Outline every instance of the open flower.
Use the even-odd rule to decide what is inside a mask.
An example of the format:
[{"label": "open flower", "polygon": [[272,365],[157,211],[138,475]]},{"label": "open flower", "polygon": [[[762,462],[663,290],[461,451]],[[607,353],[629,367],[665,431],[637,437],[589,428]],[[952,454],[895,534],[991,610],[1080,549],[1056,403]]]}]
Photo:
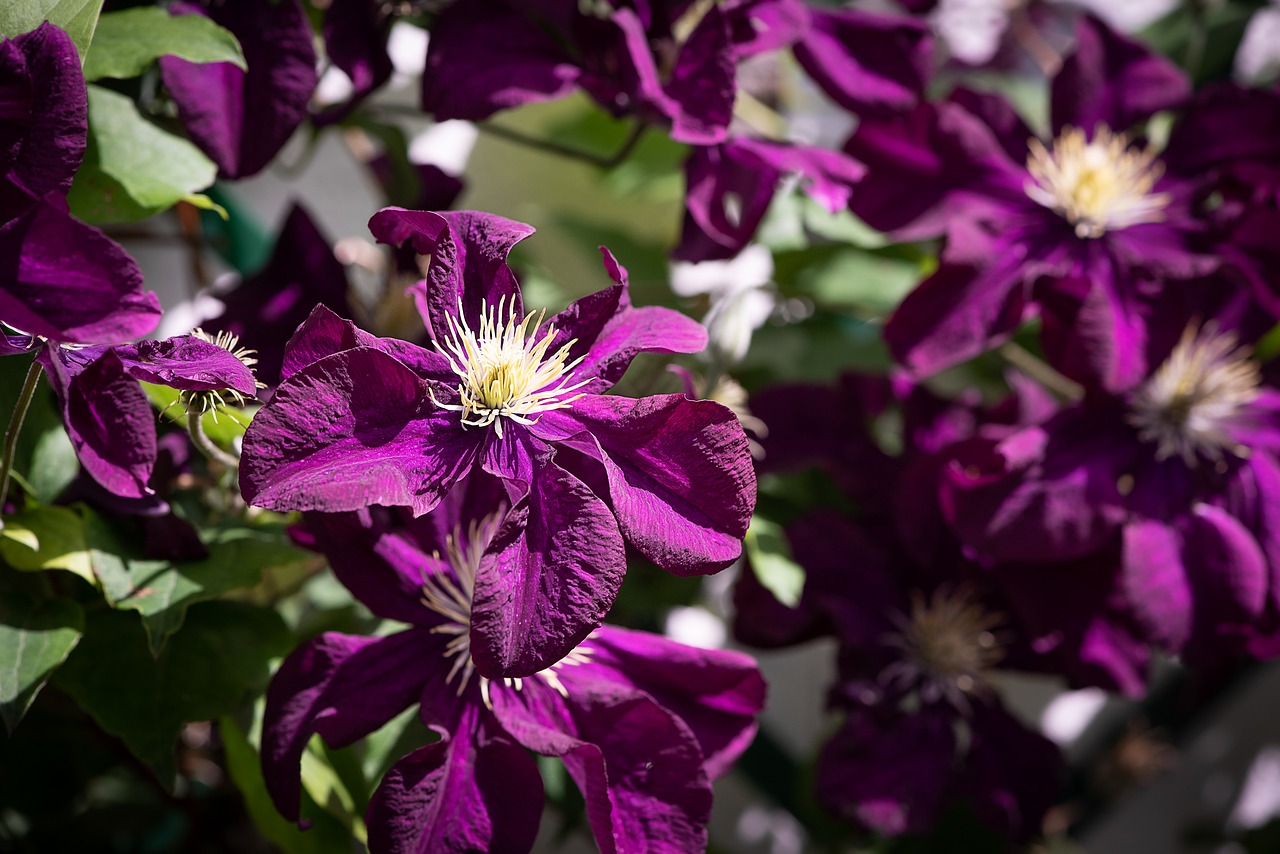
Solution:
[{"label": "open flower", "polygon": [[311,735],[319,733],[333,748],[352,744],[416,703],[421,719],[441,737],[401,758],[388,772],[370,802],[366,818],[371,849],[389,852],[448,851],[529,851],[544,806],[541,780],[531,752],[560,758],[585,795],[589,822],[602,851],[684,854],[704,849],[711,798],[710,779],[723,773],[751,740],[765,687],[751,659],[739,653],[693,649],[653,635],[604,626],[565,657],[524,678],[491,681],[475,674],[468,641],[476,579],[488,563],[507,560],[495,544],[512,525],[500,510],[505,491],[489,477],[461,484],[435,513],[412,520],[404,512],[373,508],[353,514],[314,517],[312,529],[338,576],[375,614],[410,624],[404,632],[371,639],[329,632],[304,644],[284,662],[268,690],[263,736],[263,769],[269,792],[285,817],[300,818],[300,758]]},{"label": "open flower", "polygon": [[[278,510],[352,511],[373,504],[406,506],[425,514],[468,472],[481,469],[502,479],[519,533],[510,544],[517,571],[477,579],[477,600],[496,598],[522,614],[512,632],[477,626],[482,641],[472,645],[477,667],[485,676],[525,676],[563,656],[604,619],[625,570],[624,539],[657,565],[680,574],[712,573],[737,559],[755,496],[747,438],[733,413],[718,404],[671,395],[632,399],[603,395],[639,352],[693,352],[706,345],[702,326],[668,309],[631,307],[624,272],[606,251],[605,265],[615,285],[577,301],[555,317],[524,313],[516,279],[504,260],[511,247],[533,229],[502,218],[470,212],[439,214],[390,208],[375,214],[370,227],[381,242],[411,244],[431,261],[427,280],[414,290],[435,349],[374,337],[319,308],[298,331],[285,354],[282,383],[246,433],[240,484],[247,501]],[[562,595],[578,591],[557,607],[547,611],[543,593]],[[552,639],[527,630],[553,620],[557,628]],[[556,544],[563,531],[574,531],[572,543]]]}]

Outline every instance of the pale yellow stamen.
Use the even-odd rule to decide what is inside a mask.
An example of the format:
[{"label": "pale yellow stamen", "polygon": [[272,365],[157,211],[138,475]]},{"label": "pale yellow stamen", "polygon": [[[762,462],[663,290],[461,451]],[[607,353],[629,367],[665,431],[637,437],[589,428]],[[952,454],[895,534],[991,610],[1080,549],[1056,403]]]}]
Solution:
[{"label": "pale yellow stamen", "polygon": [[1257,397],[1262,380],[1259,368],[1248,347],[1239,347],[1234,333],[1218,334],[1215,325],[1209,324],[1199,333],[1190,325],[1170,355],[1137,392],[1131,402],[1128,421],[1138,429],[1139,439],[1157,444],[1156,457],[1160,460],[1179,455],[1188,466],[1196,466],[1200,455],[1216,462],[1222,460],[1224,451],[1244,458],[1249,450],[1235,442],[1229,434],[1229,427]]},{"label": "pale yellow stamen", "polygon": [[508,307],[505,296],[496,307],[482,303],[478,333],[464,326],[457,317],[450,316],[448,334],[437,346],[461,381],[457,388],[461,404],[444,404],[433,397],[433,401],[442,408],[461,412],[463,426],[485,427],[492,424],[500,438],[503,428],[502,419],[508,418],[522,424],[531,424],[536,414],[566,407],[583,395],[572,393],[590,383],[590,378],[572,383],[572,371],[583,359],[568,361],[575,339],[564,344],[550,356],[548,352],[558,332],[552,325],[539,337],[545,311],[528,314],[518,321],[514,302]]},{"label": "pale yellow stamen", "polygon": [[1056,212],[1070,223],[1080,238],[1099,238],[1109,231],[1118,231],[1137,224],[1162,221],[1171,197],[1166,193],[1153,193],[1152,189],[1164,171],[1151,149],[1130,149],[1126,135],[1115,134],[1104,124],[1096,127],[1091,141],[1080,128],[1066,127],[1054,142],[1051,153],[1038,139],[1031,139],[1027,167],[1035,182],[1026,186],[1025,191],[1033,201]]}]

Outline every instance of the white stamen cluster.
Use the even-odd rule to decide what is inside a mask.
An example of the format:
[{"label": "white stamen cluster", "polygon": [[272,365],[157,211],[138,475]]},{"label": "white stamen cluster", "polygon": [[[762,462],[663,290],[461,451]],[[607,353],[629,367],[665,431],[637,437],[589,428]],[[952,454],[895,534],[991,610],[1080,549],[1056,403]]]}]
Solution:
[{"label": "white stamen cluster", "polygon": [[1249,347],[1239,347],[1234,333],[1219,334],[1212,323],[1198,332],[1190,325],[1170,355],[1135,394],[1130,403],[1129,422],[1138,429],[1139,439],[1156,444],[1156,456],[1160,461],[1177,455],[1190,467],[1196,466],[1200,455],[1216,462],[1222,460],[1225,451],[1244,458],[1249,451],[1230,437],[1229,427],[1258,396],[1262,379],[1257,363],[1251,360]]},{"label": "white stamen cluster", "polygon": [[1162,221],[1171,197],[1166,193],[1153,193],[1152,189],[1164,171],[1151,149],[1130,149],[1125,134],[1115,134],[1104,124],[1096,127],[1091,141],[1080,128],[1066,127],[1054,142],[1051,153],[1039,140],[1031,139],[1027,168],[1035,181],[1024,189],[1033,201],[1056,212],[1070,223],[1080,238],[1094,238],[1138,224]]},{"label": "white stamen cluster", "polygon": [[986,610],[965,585],[953,589],[944,585],[935,590],[928,600],[919,590],[912,593],[910,614],[898,614],[895,620],[898,630],[886,638],[886,642],[901,651],[901,658],[884,670],[882,677],[888,684],[917,688],[924,702],[945,700],[962,712],[969,710],[969,698],[989,691],[985,673],[1000,661],[1004,654],[994,630],[1003,622],[998,616]]},{"label": "white stamen cluster", "polygon": [[[446,676],[446,683],[451,683],[460,675],[456,691],[458,697],[464,693],[475,671],[469,641],[475,580],[483,553],[495,533],[501,517],[500,512],[471,523],[464,537],[460,528],[446,538],[444,562],[453,568],[456,579],[445,572],[439,571],[423,576],[421,602],[448,621],[432,629],[434,633],[452,636],[445,648],[443,656],[454,660]],[[567,698],[568,692],[556,672],[560,667],[580,665],[587,662],[594,653],[593,649],[580,645],[558,661],[530,677],[502,679],[505,685],[518,691],[522,689],[526,678],[541,678],[558,693]],[[486,707],[492,708],[490,689],[491,679],[481,676],[478,683]]]},{"label": "white stamen cluster", "polygon": [[566,343],[548,357],[548,351],[558,332],[552,325],[539,337],[545,311],[528,314],[517,320],[514,302],[508,307],[505,296],[495,307],[482,303],[479,332],[469,329],[456,317],[450,316],[446,340],[437,343],[437,348],[449,361],[451,368],[460,380],[457,390],[461,398],[461,404],[444,404],[432,398],[442,408],[462,412],[462,425],[482,427],[492,424],[500,438],[503,430],[502,418],[508,418],[525,425],[533,423],[532,415],[568,406],[583,395],[571,393],[589,383],[589,378],[572,384],[572,371],[582,359],[567,361],[575,339]]}]

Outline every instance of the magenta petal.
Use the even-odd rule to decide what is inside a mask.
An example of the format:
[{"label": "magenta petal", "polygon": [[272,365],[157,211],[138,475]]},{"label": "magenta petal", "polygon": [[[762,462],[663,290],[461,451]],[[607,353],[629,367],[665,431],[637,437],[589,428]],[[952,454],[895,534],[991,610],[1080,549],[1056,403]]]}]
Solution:
[{"label": "magenta petal", "polygon": [[1091,135],[1097,123],[1105,123],[1116,131],[1125,131],[1159,111],[1175,107],[1191,96],[1190,85],[1184,73],[1171,62],[1140,43],[1117,33],[1093,16],[1087,15],[1078,20],[1076,51],[1066,59],[1052,84],[1051,111],[1055,134],[1068,125],[1078,126]]},{"label": "magenta petal", "polygon": [[282,379],[321,359],[341,351],[362,347],[376,349],[391,356],[424,379],[456,381],[456,376],[450,368],[447,359],[436,351],[397,338],[379,338],[358,328],[352,321],[341,318],[323,305],[316,305],[286,343],[281,365]]},{"label": "magenta petal", "polygon": [[945,264],[909,294],[887,322],[884,335],[894,356],[920,376],[929,376],[978,355],[1013,332],[1022,319],[1025,308],[1025,296],[1020,280],[1022,260],[1005,255],[986,269],[976,269],[967,265]]},{"label": "magenta petal", "polygon": [[625,547],[616,521],[608,507],[579,480],[549,460],[543,460],[534,475],[528,495],[512,507],[503,526],[491,544],[476,576],[471,626],[471,654],[479,674],[491,678],[528,676],[563,658],[602,622],[613,604],[626,570]]},{"label": "magenta petal", "polygon": [[611,505],[626,540],[657,565],[682,576],[715,572],[737,559],[755,501],[755,475],[745,434],[734,413],[711,401],[692,401],[681,395],[656,396],[638,400],[590,395],[578,400],[571,409],[544,414],[531,431],[548,439],[552,437],[603,464],[607,478]]},{"label": "magenta petal", "polygon": [[154,293],[144,292],[141,271],[124,249],[97,229],[84,224],[54,206],[43,203],[0,228],[0,320],[16,328],[60,343],[113,344],[144,336],[155,328],[160,316],[160,304]]},{"label": "magenta petal", "polygon": [[1186,531],[1185,545],[1188,567],[1193,573],[1192,582],[1197,590],[1197,610],[1211,610],[1210,620],[1214,623],[1249,623],[1261,616],[1267,596],[1269,575],[1266,559],[1252,533],[1236,518],[1220,508],[1200,503],[1193,508]]},{"label": "magenta petal", "polygon": [[305,643],[288,656],[275,675],[267,691],[261,749],[264,778],[273,802],[282,814],[293,821],[300,818],[300,759],[312,734],[319,733],[331,747],[342,748],[377,729],[416,702],[426,679],[436,674],[423,665],[423,657],[443,652],[443,643],[427,630],[410,630],[385,637],[368,638],[328,632]]},{"label": "magenta petal", "polygon": [[127,373],[137,380],[184,390],[214,390],[233,389],[248,397],[253,397],[257,391],[253,372],[230,352],[212,343],[193,336],[180,336],[158,341],[150,340],[117,347],[114,351],[121,360]]},{"label": "magenta petal", "polygon": [[544,804],[543,784],[536,764],[524,749],[503,738],[483,739],[476,730],[475,711],[470,710],[452,735],[405,755],[390,768],[371,799],[367,815],[370,850],[392,854],[439,854],[443,852],[498,852],[505,854],[523,854],[531,849],[536,836]]},{"label": "magenta petal", "polygon": [[811,28],[794,49],[797,61],[830,98],[841,106],[856,113],[908,109],[921,99],[932,68],[932,43],[924,22],[905,16],[895,16],[858,10],[822,11],[810,9]]},{"label": "magenta petal", "polygon": [[[731,40],[729,20],[721,5],[713,5],[684,42],[664,87],[665,92],[678,107],[672,116],[671,137],[674,141],[699,145],[713,144],[724,140],[733,117],[733,107],[736,94],[736,50]],[[652,64],[652,52],[645,44],[645,57]]]},{"label": "magenta petal", "polygon": [[605,670],[614,681],[645,692],[687,725],[699,742],[707,775],[713,779],[724,774],[751,742],[756,734],[756,718],[765,704],[766,686],[752,657],[735,651],[694,648],[653,634],[603,625],[584,646],[594,651],[588,666],[560,668],[560,678],[572,693],[575,685],[597,680]]},{"label": "magenta petal", "polygon": [[711,790],[696,741],[679,720],[642,694],[626,691],[577,691],[565,699],[541,684],[526,684],[522,693],[496,688],[493,692],[494,712],[505,728],[521,745],[545,756],[559,756],[585,796],[587,816],[602,854],[685,854],[706,849],[705,824],[710,814]]},{"label": "magenta petal", "polygon": [[1123,543],[1123,563],[1121,583],[1135,618],[1151,640],[1168,650],[1179,651],[1191,636],[1193,615],[1193,595],[1183,564],[1180,538],[1174,530],[1161,522],[1142,520],[1125,525]]},{"label": "magenta petal", "polygon": [[175,3],[171,13],[205,15],[232,32],[241,44],[248,69],[247,73],[230,63],[194,63],[172,56],[161,57],[159,63],[164,84],[177,104],[179,116],[195,143],[217,164],[223,177],[242,178],[258,173],[269,164],[307,114],[307,106],[317,82],[316,59],[311,28],[299,0],[277,0],[273,2],[233,2],[214,4],[209,11],[187,2]]},{"label": "magenta petal", "polygon": [[427,383],[394,358],[373,348],[358,348],[323,358],[294,374],[281,384],[271,402],[258,412],[244,438],[240,483],[246,501],[273,509],[336,512],[360,509],[370,504],[410,506],[417,515],[429,511],[472,464],[481,434],[460,431],[452,413],[436,408],[428,393]]},{"label": "magenta petal", "polygon": [[86,472],[111,493],[126,498],[141,498],[153,493],[148,484],[157,455],[155,416],[138,382],[126,375],[124,367],[114,352],[109,349],[82,369],[69,371],[57,352],[50,347],[40,357],[52,384],[63,403],[64,422],[77,456]]},{"label": "magenta petal", "polygon": [[1049,363],[1060,372],[1090,389],[1102,389],[1111,393],[1121,393],[1131,388],[1147,374],[1146,354],[1147,330],[1140,303],[1128,289],[1110,277],[1097,277],[1092,279],[1072,279],[1053,281],[1038,294],[1042,304],[1042,343]]}]

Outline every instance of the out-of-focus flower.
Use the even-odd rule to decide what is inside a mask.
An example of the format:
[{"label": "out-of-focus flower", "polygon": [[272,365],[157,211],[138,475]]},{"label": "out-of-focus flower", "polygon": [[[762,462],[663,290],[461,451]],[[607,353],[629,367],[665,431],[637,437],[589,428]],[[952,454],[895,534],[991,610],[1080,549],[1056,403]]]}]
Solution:
[{"label": "out-of-focus flower", "polygon": [[[615,598],[625,567],[623,539],[661,567],[685,575],[715,572],[737,559],[754,500],[754,480],[746,437],[734,414],[718,404],[669,394],[636,400],[604,395],[639,352],[694,352],[706,345],[703,327],[670,309],[631,307],[623,268],[605,251],[605,266],[615,285],[576,302],[544,324],[542,313],[526,314],[506,254],[533,229],[499,217],[469,212],[439,214],[386,208],[370,221],[375,237],[394,246],[408,242],[431,259],[426,280],[413,291],[436,349],[371,336],[319,308],[293,338],[284,360],[284,380],[246,433],[240,485],[247,500],[274,509],[353,510],[372,504],[409,506],[418,514],[429,512],[465,473],[482,469],[500,478],[507,487],[514,531],[509,547],[521,572],[478,577],[477,599],[525,603],[525,617],[515,622],[497,614],[474,623],[473,656],[481,673],[490,676],[526,676],[564,655],[601,621]],[[555,549],[556,531],[579,532]],[[543,602],[537,590],[556,598]]]},{"label": "out-of-focus flower", "polygon": [[709,347],[723,364],[735,364],[745,357],[755,330],[761,327],[773,312],[778,297],[772,290],[773,261],[771,252],[763,246],[752,244],[731,260],[673,264],[671,270],[671,288],[677,295],[688,298],[705,295],[710,303],[702,322],[708,331]]},{"label": "out-of-focus flower", "polygon": [[483,607],[475,588],[479,572],[506,570],[501,540],[510,526],[499,510],[505,491],[482,474],[482,480],[461,486],[431,515],[410,522],[396,511],[371,510],[337,517],[316,517],[313,529],[340,580],[376,614],[411,625],[406,631],[372,639],[329,632],[304,644],[284,662],[268,690],[263,739],[263,769],[269,792],[284,816],[299,819],[299,764],[308,739],[317,732],[334,748],[350,744],[417,704],[420,718],[442,738],[397,760],[374,793],[366,817],[372,849],[393,852],[459,850],[523,852],[531,848],[543,807],[541,778],[529,751],[560,758],[586,798],[588,819],[602,851],[684,854],[704,849],[711,799],[710,779],[723,774],[751,740],[765,687],[751,659],[738,653],[695,649],[652,635],[604,626],[561,659],[522,679],[492,680],[476,676],[468,639],[475,608]]}]

